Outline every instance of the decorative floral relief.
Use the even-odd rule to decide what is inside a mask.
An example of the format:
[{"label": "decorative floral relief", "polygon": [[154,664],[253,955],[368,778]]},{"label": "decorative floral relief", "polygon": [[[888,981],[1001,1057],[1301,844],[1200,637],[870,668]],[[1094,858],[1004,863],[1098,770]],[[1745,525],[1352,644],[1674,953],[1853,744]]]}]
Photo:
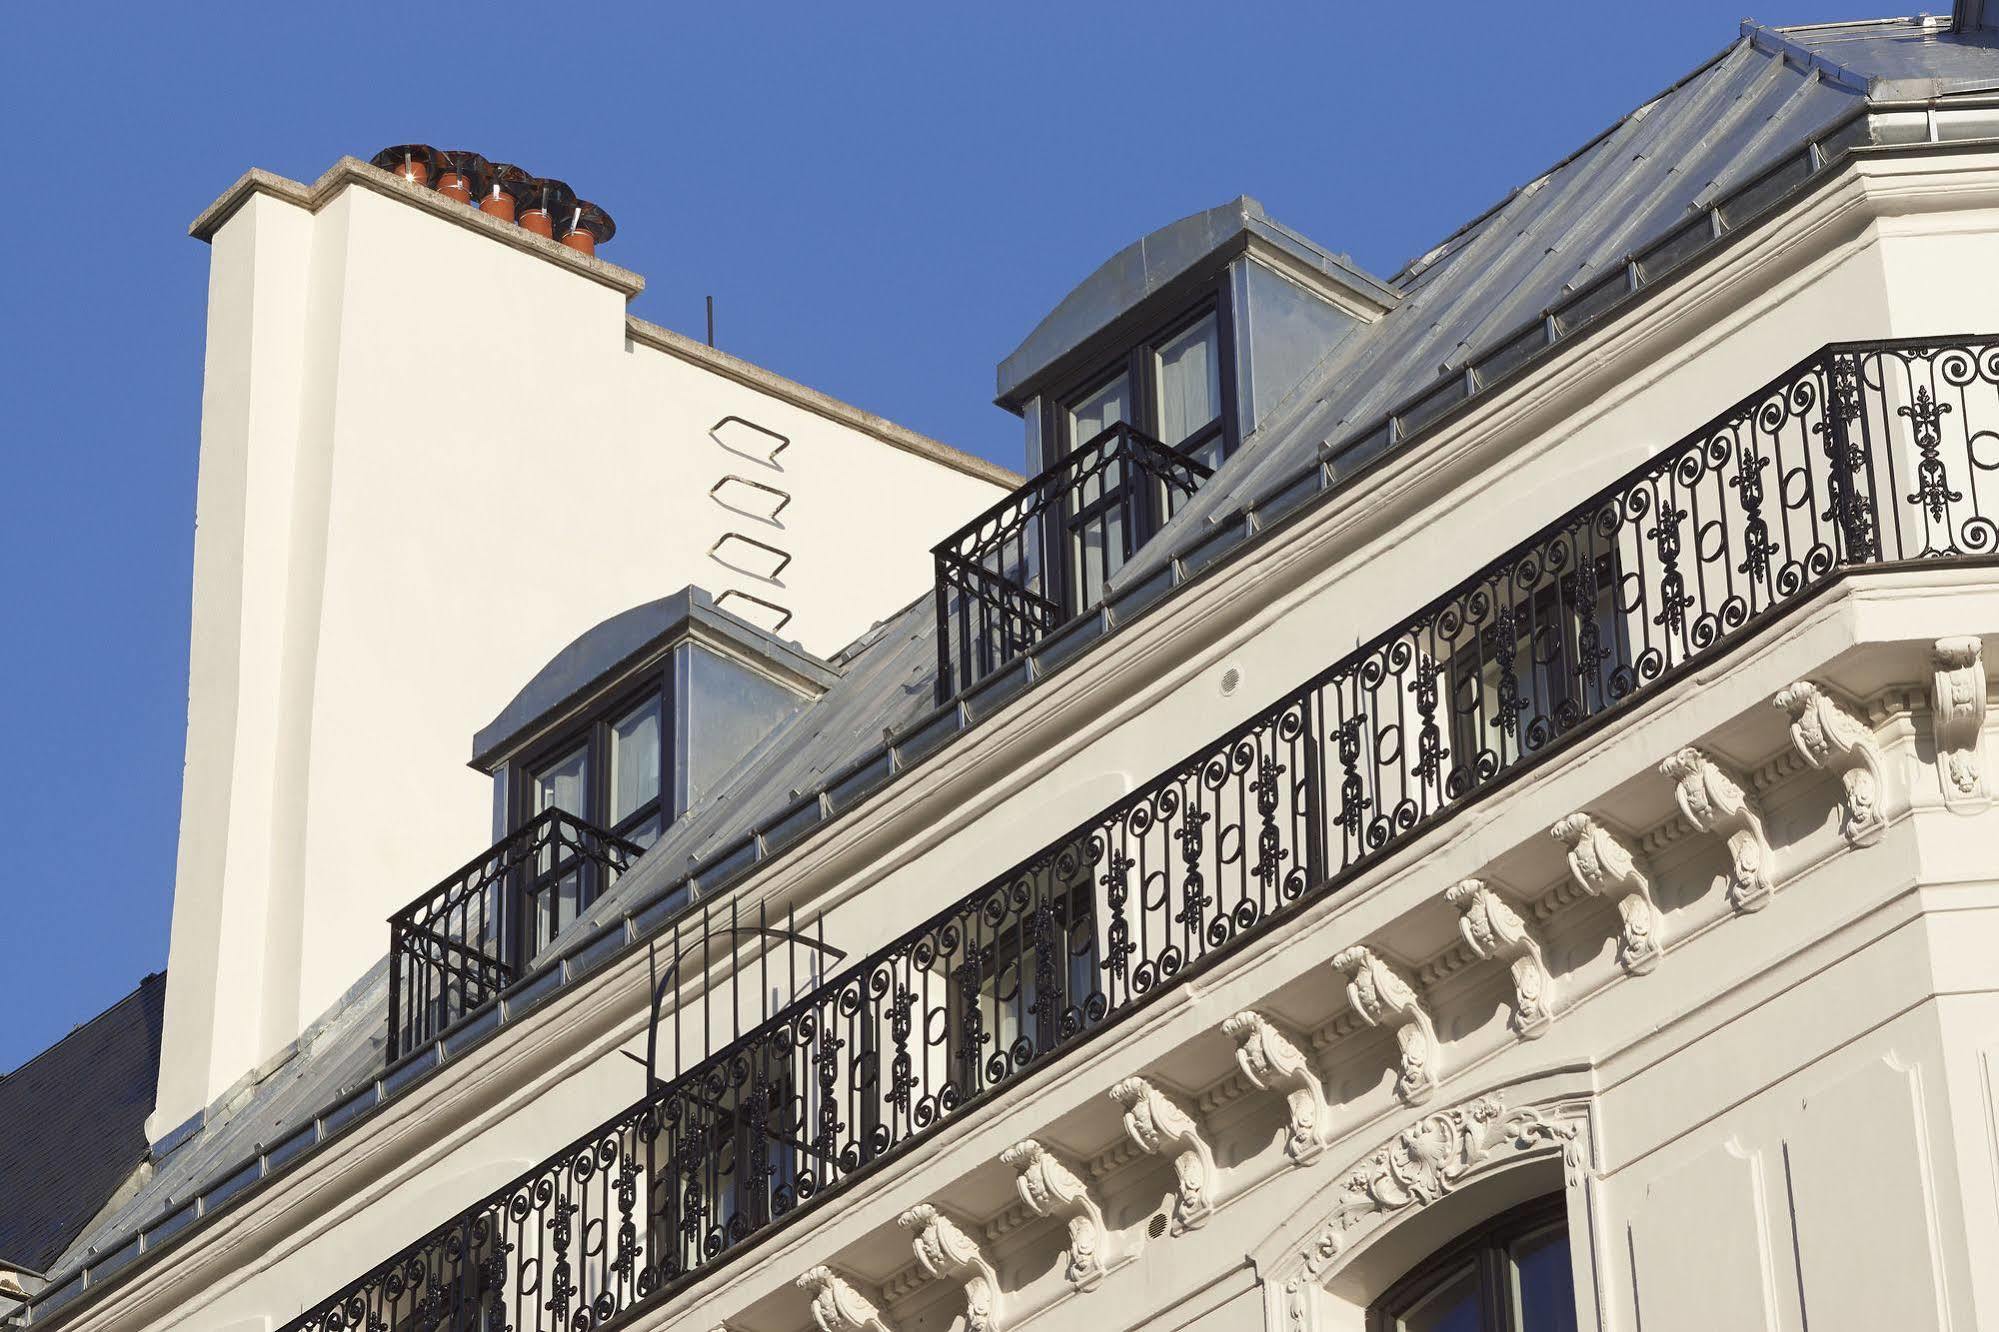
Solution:
[{"label": "decorative floral relief", "polygon": [[1455,1190],[1474,1171],[1490,1162],[1542,1148],[1565,1148],[1576,1136],[1576,1125],[1557,1120],[1540,1108],[1528,1107],[1508,1111],[1498,1093],[1425,1116],[1356,1167],[1342,1180],[1331,1215],[1302,1255],[1308,1273],[1316,1279],[1340,1257],[1357,1229],[1398,1211],[1429,1204]]}]

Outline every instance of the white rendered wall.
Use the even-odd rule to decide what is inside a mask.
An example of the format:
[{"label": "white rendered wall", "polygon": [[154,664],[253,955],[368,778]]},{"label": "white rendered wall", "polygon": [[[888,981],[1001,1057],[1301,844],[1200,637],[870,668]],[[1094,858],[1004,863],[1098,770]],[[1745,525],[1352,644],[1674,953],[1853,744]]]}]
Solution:
[{"label": "white rendered wall", "polygon": [[[152,1133],[166,1133],[273,1054],[355,982],[386,951],[386,917],[490,842],[491,783],[466,767],[472,737],[557,650],[601,619],[684,586],[741,587],[796,612],[782,634],[825,656],[929,588],[931,545],[1005,492],[992,479],[945,465],[629,336],[622,292],[383,194],[347,187],[316,211],[256,193],[215,232],[197,532],[188,752],[161,1081]],[[725,530],[747,532],[795,557],[776,581],[722,567],[707,552]],[[794,498],[776,519],[724,510],[707,492],[727,472],[780,487]],[[757,456],[728,451],[709,428],[734,414],[791,439],[774,467],[762,460],[770,442],[732,428],[723,437]]]}]

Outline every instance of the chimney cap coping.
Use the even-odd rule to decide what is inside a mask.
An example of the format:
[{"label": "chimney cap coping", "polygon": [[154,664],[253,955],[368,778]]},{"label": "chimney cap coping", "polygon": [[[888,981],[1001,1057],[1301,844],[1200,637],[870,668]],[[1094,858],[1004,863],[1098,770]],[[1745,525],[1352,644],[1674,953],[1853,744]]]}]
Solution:
[{"label": "chimney cap coping", "polygon": [[646,281],[640,274],[544,238],[424,187],[412,185],[396,175],[351,156],[344,156],[309,186],[262,169],[250,169],[190,223],[189,235],[207,242],[251,197],[264,194],[316,213],[347,186],[358,186],[431,212],[442,219],[481,233],[513,248],[563,266],[583,276],[622,293],[628,300],[643,290]]}]

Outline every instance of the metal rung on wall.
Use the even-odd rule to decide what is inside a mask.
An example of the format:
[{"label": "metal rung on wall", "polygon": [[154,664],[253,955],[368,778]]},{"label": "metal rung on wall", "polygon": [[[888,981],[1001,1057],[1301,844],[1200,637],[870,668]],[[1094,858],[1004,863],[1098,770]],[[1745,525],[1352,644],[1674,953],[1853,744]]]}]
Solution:
[{"label": "metal rung on wall", "polygon": [[[735,529],[725,529],[709,548],[708,556],[731,571],[774,584],[794,559],[791,552]],[[788,437],[733,413],[718,420],[710,430],[710,436],[720,447],[737,455],[783,471],[779,456],[791,445]],[[723,498],[722,491],[731,484],[747,487],[776,498],[776,504],[763,519],[774,523],[794,497],[783,488],[729,472],[716,481],[708,492],[710,499],[729,513],[755,517]],[[759,607],[777,617],[769,631],[780,632],[793,618],[793,612],[786,607],[740,588],[728,587],[715,597],[718,608],[733,599]],[[762,574],[729,560],[722,551],[733,540],[773,556],[774,566]],[[724,429],[734,423],[768,441],[767,453],[751,452],[725,438]]]}]

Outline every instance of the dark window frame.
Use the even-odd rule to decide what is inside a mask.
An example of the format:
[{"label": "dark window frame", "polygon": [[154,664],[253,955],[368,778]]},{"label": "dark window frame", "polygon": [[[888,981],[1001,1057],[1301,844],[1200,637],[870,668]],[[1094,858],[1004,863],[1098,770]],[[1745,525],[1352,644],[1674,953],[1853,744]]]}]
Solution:
[{"label": "dark window frame", "polygon": [[[507,831],[512,834],[536,816],[531,799],[534,775],[581,746],[585,749],[589,810],[569,812],[589,824],[622,839],[652,816],[660,814],[662,834],[672,820],[666,804],[671,793],[675,680],[671,652],[655,668],[595,702],[560,729],[551,732],[512,763],[507,795]],[[650,698],[660,704],[659,753],[660,792],[612,826],[608,820],[611,771],[611,726]]]},{"label": "dark window frame", "polygon": [[1467,1269],[1477,1270],[1479,1284],[1481,1332],[1537,1332],[1515,1326],[1512,1317],[1509,1262],[1511,1249],[1523,1240],[1559,1227],[1566,1241],[1569,1221],[1565,1197],[1555,1193],[1524,1202],[1483,1221],[1420,1261],[1370,1304],[1366,1313],[1366,1332],[1397,1332],[1398,1321],[1420,1300],[1436,1291],[1442,1284]]},{"label": "dark window frame", "polygon": [[1159,440],[1157,382],[1153,353],[1210,314],[1216,316],[1219,366],[1220,411],[1215,421],[1172,447],[1191,455],[1220,437],[1223,445],[1220,459],[1226,460],[1240,444],[1236,409],[1238,390],[1230,281],[1226,271],[1215,281],[1205,285],[1200,295],[1125,345],[1119,353],[1094,360],[1088,370],[1072,375],[1042,397],[1041,467],[1050,467],[1087,440],[1070,439],[1069,408],[1121,375],[1126,376],[1132,411],[1128,425]]},{"label": "dark window frame", "polygon": [[[534,775],[581,747],[585,750],[586,810],[567,812],[581,821],[624,841],[649,821],[657,818],[660,837],[672,823],[673,736],[676,671],[672,652],[660,661],[596,700],[510,763],[506,783],[506,833],[510,838],[538,816],[532,805]],[[527,962],[610,886],[611,872],[588,860],[569,872],[570,859],[551,864],[527,866],[526,893],[509,909],[518,913],[512,929]],[[649,700],[657,702],[660,712],[658,768],[661,790],[613,826],[609,825],[612,724]],[[541,937],[540,913],[543,894],[557,894],[571,871],[578,875],[573,917],[554,920],[546,939]]]},{"label": "dark window frame", "polygon": [[[1209,424],[1169,447],[1191,456],[1218,443],[1217,467],[1239,447],[1237,362],[1233,320],[1232,280],[1227,268],[1202,287],[1199,295],[1122,346],[1121,352],[1094,360],[1088,370],[1071,376],[1041,396],[1041,468],[1050,468],[1090,440],[1071,438],[1070,409],[1121,376],[1126,380],[1127,425],[1150,438],[1160,440],[1156,352],[1162,347],[1212,314],[1216,327],[1219,411]],[[1072,513],[1066,503],[1042,523],[1040,541],[1047,588],[1058,590],[1071,616],[1087,609],[1078,591],[1073,529],[1079,529],[1116,507],[1151,516],[1153,530],[1171,513],[1172,503],[1163,486],[1130,502],[1121,483],[1101,484],[1098,496]]]}]

